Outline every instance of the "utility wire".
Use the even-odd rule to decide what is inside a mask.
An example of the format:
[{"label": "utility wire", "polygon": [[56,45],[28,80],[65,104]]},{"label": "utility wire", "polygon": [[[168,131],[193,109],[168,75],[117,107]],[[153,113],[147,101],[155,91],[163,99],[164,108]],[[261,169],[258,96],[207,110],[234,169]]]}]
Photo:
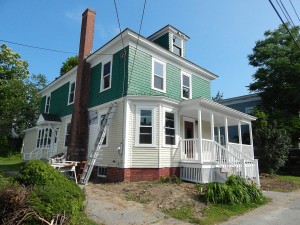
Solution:
[{"label": "utility wire", "polygon": [[122,35],[120,22],[118,12],[116,1],[117,0],[114,0],[114,4],[117,18],[118,21],[119,31],[121,35],[122,42],[123,48],[124,50],[124,45],[123,36]]},{"label": "utility wire", "polygon": [[283,0],[279,0],[280,1],[281,5],[280,7],[280,5],[278,1],[278,0],[275,1],[277,2],[277,3],[284,15],[286,19],[291,25],[291,26],[295,27],[295,25],[293,21],[285,7],[282,1]]},{"label": "utility wire", "polygon": [[300,51],[300,47],[293,36],[291,32],[284,21],[283,20],[281,16],[274,5],[271,0],[269,0],[270,3],[276,13],[285,27],[291,37],[298,48]]},{"label": "utility wire", "polygon": [[299,15],[298,14],[294,7],[294,6],[291,0],[289,0],[290,4],[291,4],[294,11],[299,21],[300,21]]},{"label": "utility wire", "polygon": [[134,67],[136,56],[137,49],[139,41],[140,35],[141,30],[143,22],[145,9],[146,7],[147,0],[144,0],[144,4],[142,14],[140,25],[139,29],[137,42],[136,44],[134,56],[133,60],[133,64],[132,65],[130,74],[132,75],[132,72]]}]

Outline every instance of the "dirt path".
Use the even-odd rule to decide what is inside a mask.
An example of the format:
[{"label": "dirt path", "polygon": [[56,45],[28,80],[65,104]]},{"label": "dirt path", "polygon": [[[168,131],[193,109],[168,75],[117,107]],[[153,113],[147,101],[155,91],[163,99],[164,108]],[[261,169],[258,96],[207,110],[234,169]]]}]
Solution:
[{"label": "dirt path", "polygon": [[95,221],[100,224],[111,225],[129,225],[152,224],[159,224],[178,225],[191,224],[184,222],[169,217],[165,214],[143,204],[133,201],[128,201],[115,193],[115,192],[107,190],[107,188],[101,188],[93,184],[88,184],[85,188],[87,202],[86,203],[86,208],[85,210],[88,216]]}]

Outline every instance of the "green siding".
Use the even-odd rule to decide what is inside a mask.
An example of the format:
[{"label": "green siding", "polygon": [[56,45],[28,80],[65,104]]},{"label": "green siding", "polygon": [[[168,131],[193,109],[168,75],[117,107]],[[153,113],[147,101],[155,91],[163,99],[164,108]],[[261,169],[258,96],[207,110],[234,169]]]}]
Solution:
[{"label": "green siding", "polygon": [[198,76],[193,75],[192,78],[192,98],[196,98],[201,97],[209,99],[211,99],[210,82],[198,77]]},{"label": "green siding", "polygon": [[73,108],[73,103],[72,105],[68,105],[68,101],[69,87],[70,83],[68,82],[57,89],[51,93],[50,108],[50,109],[49,113],[59,115],[60,117],[72,114]]},{"label": "green siding", "polygon": [[166,83],[167,88],[166,91],[167,96],[171,98],[176,100],[180,100],[181,98],[181,71],[179,68],[172,65],[171,64],[167,64],[166,67],[166,74],[167,78]]},{"label": "green siding", "polygon": [[46,96],[43,96],[41,100],[41,102],[40,113],[44,113],[46,101]]},{"label": "green siding", "polygon": [[155,43],[159,45],[168,50],[170,50],[170,37],[169,33],[167,33],[163,35],[153,41]]},{"label": "green siding", "polygon": [[[112,65],[111,82],[111,88],[100,93],[101,72],[102,68],[102,63],[100,63],[91,69],[91,82],[89,99],[88,108],[93,107],[122,97],[123,88],[124,70],[124,60],[122,59],[122,55],[123,49],[113,55]],[[128,65],[127,67],[128,57],[128,46],[126,49],[127,55],[126,53],[125,70],[125,86],[124,95],[126,95],[127,86],[126,83],[128,71]]]}]

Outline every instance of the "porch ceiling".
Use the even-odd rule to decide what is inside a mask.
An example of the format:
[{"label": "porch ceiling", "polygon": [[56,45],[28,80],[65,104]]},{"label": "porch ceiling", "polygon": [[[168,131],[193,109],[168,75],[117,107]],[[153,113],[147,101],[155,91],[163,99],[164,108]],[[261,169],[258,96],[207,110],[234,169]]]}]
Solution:
[{"label": "porch ceiling", "polygon": [[180,114],[191,118],[197,119],[198,117],[198,111],[201,110],[201,116],[202,120],[207,121],[211,121],[211,113],[213,113],[214,117],[214,123],[217,127],[219,125],[223,125],[226,117],[228,121],[228,125],[236,125],[238,121],[244,122],[245,123],[249,123],[252,121],[256,120],[256,118],[247,114],[241,112],[225,106],[207,99],[202,98],[199,98],[195,99],[187,100],[180,102]]}]

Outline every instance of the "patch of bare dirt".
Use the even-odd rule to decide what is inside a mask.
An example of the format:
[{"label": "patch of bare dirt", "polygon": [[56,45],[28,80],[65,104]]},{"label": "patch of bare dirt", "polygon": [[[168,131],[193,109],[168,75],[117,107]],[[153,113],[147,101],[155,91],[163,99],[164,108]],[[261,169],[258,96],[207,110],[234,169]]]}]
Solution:
[{"label": "patch of bare dirt", "polygon": [[[199,197],[197,194],[196,184],[192,183],[187,183],[185,182],[178,184],[170,182],[165,183],[155,182],[148,182],[116,183],[95,183],[95,182],[88,185],[89,192],[105,193],[106,197],[110,198],[112,202],[113,201],[117,201],[116,204],[120,204],[120,199],[124,201],[124,202],[133,201],[143,204],[146,211],[152,212],[157,211],[166,212],[171,211],[175,209],[183,207],[187,207],[191,209],[194,217],[196,218],[203,219],[202,212],[206,205]],[[119,196],[116,200],[115,196]]]},{"label": "patch of bare dirt", "polygon": [[272,191],[289,192],[294,191],[298,189],[300,189],[300,185],[290,181],[281,180],[276,177],[276,176],[268,174],[263,173],[260,177],[261,189],[267,191]]}]

